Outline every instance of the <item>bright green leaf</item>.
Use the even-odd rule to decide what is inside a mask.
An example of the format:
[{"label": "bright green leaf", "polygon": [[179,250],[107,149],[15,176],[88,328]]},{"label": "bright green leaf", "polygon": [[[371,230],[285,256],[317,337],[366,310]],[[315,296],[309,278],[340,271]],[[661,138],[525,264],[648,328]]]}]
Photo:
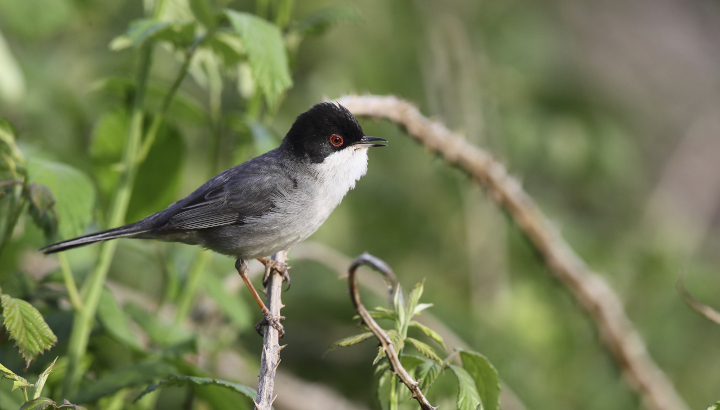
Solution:
[{"label": "bright green leaf", "polygon": [[414,285],[409,294],[408,298],[407,311],[409,314],[409,320],[414,314],[414,312],[421,296],[423,292],[424,286],[424,280]]},{"label": "bright green leaf", "polygon": [[430,359],[435,361],[440,364],[442,363],[442,359],[438,356],[432,347],[414,338],[409,337],[405,340],[410,343],[424,356]]},{"label": "bright green leaf", "polygon": [[130,321],[126,314],[118,305],[114,297],[107,289],[103,289],[98,306],[98,318],[107,333],[116,340],[138,351],[143,350],[137,336],[130,326]]},{"label": "bright green leaf", "polygon": [[178,48],[184,48],[190,45],[194,41],[195,27],[195,22],[182,22],[164,21],[153,19],[139,19],[130,23],[129,27],[125,34],[113,39],[110,45],[110,49],[114,51],[122,50],[131,47],[138,47],[144,44],[148,41],[160,40],[169,42]]},{"label": "bright green leaf", "polygon": [[103,397],[114,393],[123,388],[141,385],[154,382],[155,380],[173,375],[177,372],[174,367],[164,362],[145,362],[118,369],[110,373],[85,387],[73,398],[73,402],[80,402],[82,403],[93,402]]},{"label": "bright green leaf", "polygon": [[212,275],[207,275],[204,280],[204,286],[207,293],[218,305],[220,309],[233,324],[235,324],[240,331],[249,329],[252,324],[251,319],[251,311],[243,299],[230,294],[226,291],[221,279]]},{"label": "bright green leaf", "polygon": [[426,390],[429,389],[442,372],[442,368],[439,364],[432,360],[427,360],[417,368],[416,375],[417,380],[420,384],[419,385],[420,390],[426,393]]},{"label": "bright green leaf", "polygon": [[37,399],[39,398],[44,387],[46,381],[48,377],[52,371],[55,364],[58,358],[57,356],[55,359],[40,375],[34,386],[35,393],[34,391],[33,399]]},{"label": "bright green leaf", "polygon": [[402,336],[394,329],[391,329],[387,331],[387,333],[390,338],[392,342],[393,347],[396,353],[396,354],[400,354],[403,348],[404,348],[405,342]]},{"label": "bright green leaf", "polygon": [[197,20],[201,22],[206,28],[211,29],[215,28],[217,25],[217,19],[214,12],[209,0],[189,0],[190,7],[193,14]]},{"label": "bright green leaf", "polygon": [[446,350],[446,347],[442,338],[438,333],[424,325],[418,322],[413,320],[414,321],[410,321],[409,326],[418,329],[424,333],[424,334],[432,339],[442,346],[443,350]]},{"label": "bright green leaf", "polygon": [[373,365],[374,365],[380,361],[384,356],[385,358],[385,352],[381,345],[378,348],[378,352],[372,364]]},{"label": "bright green leaf", "polygon": [[226,10],[225,14],[236,32],[243,41],[243,45],[247,53],[253,77],[264,96],[270,107],[274,107],[280,95],[292,85],[287,56],[281,31],[278,27],[261,18],[248,13]]},{"label": "bright green leaf", "polygon": [[11,339],[15,340],[15,346],[18,348],[28,367],[44,350],[48,350],[57,342],[57,338],[49,327],[45,322],[40,312],[29,303],[23,300],[12,298],[7,295],[1,295],[1,301],[3,312],[3,323],[10,335]]},{"label": "bright green leaf", "polygon": [[28,178],[31,183],[41,184],[49,188],[55,201],[53,208],[58,220],[58,233],[62,239],[67,239],[81,235],[92,219],[92,212],[95,201],[95,191],[91,180],[82,172],[68,165],[32,157],[27,163]]},{"label": "bright green leaf", "polygon": [[22,393],[18,391],[9,391],[4,389],[0,389],[0,409],[5,410],[15,410],[20,408],[25,401]]},{"label": "bright green leaf", "polygon": [[46,408],[51,405],[56,405],[55,401],[45,397],[40,397],[27,402],[19,410],[42,410]]},{"label": "bright green leaf", "polygon": [[461,367],[454,365],[448,365],[458,379],[458,387],[457,410],[482,410],[482,403],[474,382],[471,376]]},{"label": "bright green leaf", "polygon": [[720,401],[719,401],[715,403],[715,404],[708,407],[707,410],[720,410]]},{"label": "bright green leaf", "polygon": [[359,334],[348,337],[340,340],[334,343],[329,347],[325,353],[326,354],[338,347],[342,347],[353,346],[373,337],[375,335],[371,332],[365,332]]},{"label": "bright green leaf", "polygon": [[472,377],[478,392],[482,400],[485,410],[499,410],[499,397],[501,386],[497,371],[487,358],[479,353],[470,350],[458,349],[462,361],[463,367]]},{"label": "bright green leaf", "polygon": [[145,395],[161,387],[165,387],[189,385],[202,386],[211,385],[215,385],[229,389],[253,400],[256,398],[256,391],[249,387],[236,383],[216,379],[190,376],[176,376],[169,379],[148,386],[134,401],[135,403]]},{"label": "bright green leaf", "polygon": [[420,314],[422,311],[433,306],[433,304],[431,303],[419,303],[416,307],[413,312],[413,316],[416,315]]},{"label": "bright green leaf", "polygon": [[359,24],[364,21],[361,14],[355,6],[348,4],[339,4],[331,7],[319,10],[307,16],[301,20],[292,27],[292,31],[299,32],[304,35],[320,35],[330,28],[337,25],[344,24]]}]

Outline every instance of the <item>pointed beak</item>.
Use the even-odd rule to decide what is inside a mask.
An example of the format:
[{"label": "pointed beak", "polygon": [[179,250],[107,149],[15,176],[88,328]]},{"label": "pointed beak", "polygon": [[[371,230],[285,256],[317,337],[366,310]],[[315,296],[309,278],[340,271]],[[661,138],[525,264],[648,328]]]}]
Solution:
[{"label": "pointed beak", "polygon": [[378,147],[387,146],[388,141],[382,138],[369,136],[364,136],[363,138],[353,145],[360,147]]}]

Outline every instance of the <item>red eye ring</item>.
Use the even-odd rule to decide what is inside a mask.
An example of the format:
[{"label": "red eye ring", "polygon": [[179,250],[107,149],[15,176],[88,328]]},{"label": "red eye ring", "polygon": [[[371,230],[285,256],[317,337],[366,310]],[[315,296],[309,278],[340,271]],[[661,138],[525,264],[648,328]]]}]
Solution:
[{"label": "red eye ring", "polygon": [[336,147],[339,147],[343,145],[344,140],[342,136],[336,134],[332,134],[329,139],[330,144]]}]

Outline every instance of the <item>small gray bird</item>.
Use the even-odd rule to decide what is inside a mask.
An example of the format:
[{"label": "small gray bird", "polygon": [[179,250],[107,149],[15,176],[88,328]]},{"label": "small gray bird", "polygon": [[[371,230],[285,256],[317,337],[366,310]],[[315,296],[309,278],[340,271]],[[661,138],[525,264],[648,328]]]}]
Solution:
[{"label": "small gray bird", "polygon": [[117,238],[153,239],[197,245],[238,259],[235,266],[263,311],[265,318],[258,327],[268,323],[283,333],[280,318],[272,317],[247,277],[247,260],[256,258],[266,265],[266,275],[272,269],[277,270],[288,283],[287,265],[277,263],[265,257],[290,248],[308,237],[320,227],[346,194],[367,171],[367,148],[387,145],[385,139],[366,136],[356,119],[345,107],[331,101],[316,105],[298,117],[278,148],[222,172],[211,179],[185,198],[160,211],[132,224],[64,241],[41,249],[47,254]]}]

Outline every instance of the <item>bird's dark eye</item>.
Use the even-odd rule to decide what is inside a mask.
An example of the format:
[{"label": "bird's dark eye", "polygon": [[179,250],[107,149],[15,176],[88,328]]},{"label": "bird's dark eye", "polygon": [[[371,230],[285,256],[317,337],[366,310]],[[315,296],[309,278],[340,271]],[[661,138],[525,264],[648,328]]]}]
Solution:
[{"label": "bird's dark eye", "polygon": [[344,141],[342,137],[336,134],[332,134],[329,139],[329,141],[333,146],[338,147],[342,146]]}]

